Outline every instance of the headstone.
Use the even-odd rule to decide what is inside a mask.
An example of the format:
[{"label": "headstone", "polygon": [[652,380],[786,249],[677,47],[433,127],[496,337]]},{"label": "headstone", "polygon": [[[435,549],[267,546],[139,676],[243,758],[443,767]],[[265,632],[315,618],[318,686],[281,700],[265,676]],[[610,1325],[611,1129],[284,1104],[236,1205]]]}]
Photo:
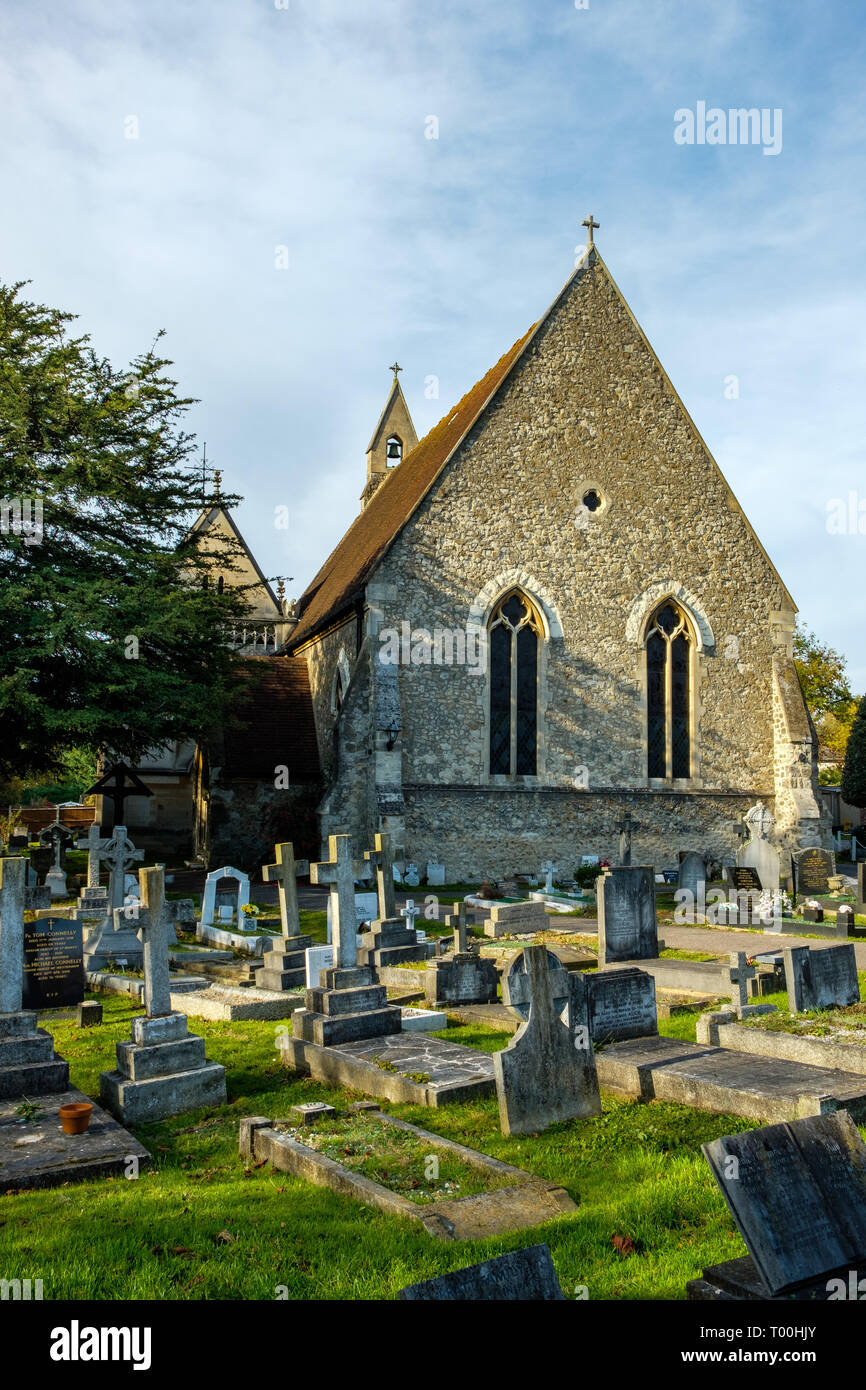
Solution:
[{"label": "headstone", "polygon": [[297,893],[297,876],[309,874],[309,861],[305,860],[295,861],[293,846],[290,842],[276,844],[274,863],[263,866],[263,877],[265,882],[277,882],[282,937],[286,938],[301,936]]},{"label": "headstone", "polygon": [[85,985],[83,959],[82,922],[67,918],[48,917],[24,924],[24,968],[22,994],[22,1009],[37,1011],[80,1004],[84,998]]},{"label": "headstone", "polygon": [[748,1008],[749,992],[749,981],[755,978],[757,974],[757,967],[748,964],[748,958],[746,952],[731,952],[730,957],[730,964],[729,977],[734,989],[732,993],[732,1001],[738,1014],[742,1016],[744,1010]]},{"label": "headstone", "polygon": [[639,824],[632,819],[629,809],[623,808],[619,819],[613,824],[619,835],[619,865],[624,866],[631,866],[632,840],[632,835],[635,830],[642,828]]},{"label": "headstone", "polygon": [[40,847],[41,848],[29,850],[29,863],[38,876],[39,879],[44,882],[45,877],[51,868],[53,861],[53,853],[51,849]]},{"label": "headstone", "polygon": [[825,894],[830,891],[829,878],[835,874],[835,860],[831,851],[818,848],[811,848],[795,852],[793,856],[796,867],[796,881],[798,893],[805,895],[816,894]]},{"label": "headstone", "polygon": [[114,828],[111,838],[101,848],[89,845],[89,855],[93,853],[99,862],[105,862],[108,866],[110,875],[109,884],[109,901],[111,910],[123,907],[125,899],[125,883],[127,866],[134,862],[140,862],[144,857],[144,850],[136,849],[128,836],[124,826],[119,825]]},{"label": "headstone", "polygon": [[49,909],[51,903],[51,891],[48,885],[25,886],[24,895],[24,909],[33,911]]},{"label": "headstone", "polygon": [[110,843],[110,838],[102,838],[100,826],[95,821],[89,828],[87,837],[79,839],[76,843],[77,849],[86,849],[88,853],[87,888],[95,888],[99,886],[100,872],[100,851],[107,848]]},{"label": "headstone", "polygon": [[700,884],[706,885],[706,861],[704,855],[695,851],[679,851],[678,889],[690,892],[693,905],[697,903],[701,894]]},{"label": "headstone", "polygon": [[604,1043],[658,1035],[655,979],[652,975],[636,967],[606,971],[590,972],[585,975],[590,1036],[595,1043]]},{"label": "headstone", "polygon": [[445,873],[445,866],[439,863],[438,858],[434,853],[428,862],[426,877],[428,886],[440,886],[444,885],[446,880]]},{"label": "headstone", "polygon": [[443,1301],[454,1302],[507,1300],[522,1301],[565,1300],[547,1245],[538,1245],[510,1253],[403,1288],[398,1294],[398,1299],[404,1301]]},{"label": "headstone", "polygon": [[585,982],[580,972],[569,973],[558,959],[543,946],[528,946],[514,959],[502,982],[503,1001],[523,1022],[507,1048],[493,1056],[502,1133],[509,1134],[536,1133],[556,1122],[601,1114],[601,1106],[595,1060],[589,1028]]},{"label": "headstone", "polygon": [[658,958],[658,939],[653,868],[646,866],[615,866],[596,880],[598,915],[599,964]]},{"label": "headstone", "polygon": [[550,858],[540,866],[545,876],[545,891],[552,894],[554,886],[554,875],[557,871],[557,867]]},{"label": "headstone", "polygon": [[224,878],[234,878],[239,885],[234,905],[237,921],[241,921],[241,909],[249,903],[250,891],[250,881],[248,875],[230,866],[225,866],[209,872],[206,878],[202,900],[201,926],[213,925],[216,906],[216,899],[218,884]]},{"label": "headstone", "polygon": [[600,856],[596,855],[582,855],[581,860],[581,867],[595,867],[599,865],[600,861]]},{"label": "headstone", "polygon": [[131,1041],[116,1043],[117,1069],[100,1075],[100,1094],[103,1105],[124,1123],[149,1122],[209,1105],[226,1103],[225,1067],[206,1060],[204,1039],[188,1034],[187,1015],[172,1010],[169,966],[168,921],[164,910],[164,870],[159,867],[140,870],[141,904],[135,921],[142,941],[145,1016],[132,1019]]},{"label": "headstone", "polygon": [[770,838],[776,820],[763,802],[759,801],[744,816],[744,822],[750,833],[751,839],[739,852],[737,858],[738,864],[755,868],[760,878],[760,887],[774,890],[780,886],[779,854]]},{"label": "headstone", "polygon": [[22,1008],[24,981],[24,912],[25,862],[22,857],[0,857],[0,1099],[65,1091],[69,1085],[69,1068],[67,1063],[54,1052],[53,1040],[45,1030],[38,1028],[36,1012]]},{"label": "headstone", "polygon": [[793,1013],[836,1007],[844,1007],[859,1002],[860,996],[854,943],[811,950],[809,946],[784,949],[784,956],[789,1008]]},{"label": "headstone", "polygon": [[406,885],[413,888],[418,887],[420,883],[420,879],[417,867],[414,863],[410,862],[407,866],[403,876],[403,880]]},{"label": "headstone", "polygon": [[[354,895],[355,917],[355,924],[356,932],[360,933],[363,927],[376,920],[378,913],[378,898],[376,893],[356,893]],[[326,938],[329,943],[332,939],[332,932],[333,910],[332,900],[329,894],[327,909],[327,934]]]},{"label": "headstone", "polygon": [[87,1027],[99,1025],[103,1022],[103,1005],[97,1001],[82,1001],[77,1008],[77,1023],[79,1027]]},{"label": "headstone", "polygon": [[847,936],[853,932],[855,924],[854,919],[855,916],[853,907],[848,904],[844,904],[837,909],[836,922],[840,936]]},{"label": "headstone", "polygon": [[855,907],[855,911],[857,915],[866,915],[866,862],[857,864],[857,901]]},{"label": "headstone", "polygon": [[309,861],[295,861],[293,846],[289,841],[276,845],[275,863],[263,866],[264,881],[277,883],[282,935],[267,942],[263,967],[255,973],[256,988],[280,992],[304,986],[307,981],[305,959],[305,951],[312,946],[312,937],[301,934],[297,893],[297,875],[309,873]]},{"label": "headstone", "polygon": [[307,988],[319,987],[320,982],[320,972],[333,966],[333,948],[329,945],[316,945],[305,949],[305,979]]},{"label": "headstone", "polygon": [[[732,1135],[702,1145],[703,1152],[742,1237],[767,1296],[775,1297],[820,1281],[825,1287],[829,1276],[866,1264],[866,1146],[846,1110],[840,1110]],[[718,1267],[730,1278],[733,1272],[728,1265]],[[710,1281],[712,1269],[703,1276]],[[736,1261],[743,1268],[749,1261]]]}]

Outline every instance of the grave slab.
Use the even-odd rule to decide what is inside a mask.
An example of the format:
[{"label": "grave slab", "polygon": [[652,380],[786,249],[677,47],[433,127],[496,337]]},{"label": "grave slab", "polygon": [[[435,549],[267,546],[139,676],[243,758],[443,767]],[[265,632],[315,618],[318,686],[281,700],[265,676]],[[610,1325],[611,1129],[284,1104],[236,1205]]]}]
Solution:
[{"label": "grave slab", "polygon": [[195,991],[172,991],[170,997],[172,1010],[182,1013],[189,1017],[206,1019],[214,1021],[271,1020],[289,1019],[294,1011],[304,1007],[304,991],[268,991],[252,987],[237,989],[211,983],[207,988]]},{"label": "grave slab", "polygon": [[[373,1097],[433,1107],[495,1094],[493,1055],[420,1033],[401,1032],[325,1047],[296,1038],[284,1040],[282,1055],[284,1063],[332,1086],[346,1086]],[[427,1078],[423,1081],[413,1080],[413,1076]]]},{"label": "grave slab", "polygon": [[[129,1158],[135,1158],[142,1169],[150,1165],[151,1154],[133,1136],[88,1096],[76,1089],[71,1088],[35,1097],[40,1111],[36,1119],[24,1122],[16,1112],[18,1099],[0,1099],[0,1192],[52,1187],[63,1183],[122,1174],[127,1171]],[[59,1116],[59,1106],[72,1103],[93,1103],[93,1109],[89,1128],[81,1135],[64,1135]]]}]

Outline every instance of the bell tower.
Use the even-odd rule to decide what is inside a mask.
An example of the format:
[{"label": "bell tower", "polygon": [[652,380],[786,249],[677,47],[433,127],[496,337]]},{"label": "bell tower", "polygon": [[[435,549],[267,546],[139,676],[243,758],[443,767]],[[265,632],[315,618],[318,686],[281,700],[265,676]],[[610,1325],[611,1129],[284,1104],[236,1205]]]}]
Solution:
[{"label": "bell tower", "polygon": [[366,506],[374,492],[391,469],[399,464],[402,460],[418,443],[416,432],[397,376],[402,369],[396,362],[388,370],[393,371],[393,379],[389,395],[367,449],[367,474],[365,486],[361,496],[362,508]]}]

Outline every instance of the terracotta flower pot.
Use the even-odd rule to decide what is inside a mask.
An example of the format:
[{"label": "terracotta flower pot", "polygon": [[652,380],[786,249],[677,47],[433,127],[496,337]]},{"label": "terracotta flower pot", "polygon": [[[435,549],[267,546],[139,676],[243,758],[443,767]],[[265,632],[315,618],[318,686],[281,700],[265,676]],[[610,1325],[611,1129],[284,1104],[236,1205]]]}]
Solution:
[{"label": "terracotta flower pot", "polygon": [[88,1128],[91,1118],[93,1107],[91,1103],[76,1102],[63,1105],[59,1108],[59,1111],[63,1132],[67,1134],[77,1134],[84,1133]]}]

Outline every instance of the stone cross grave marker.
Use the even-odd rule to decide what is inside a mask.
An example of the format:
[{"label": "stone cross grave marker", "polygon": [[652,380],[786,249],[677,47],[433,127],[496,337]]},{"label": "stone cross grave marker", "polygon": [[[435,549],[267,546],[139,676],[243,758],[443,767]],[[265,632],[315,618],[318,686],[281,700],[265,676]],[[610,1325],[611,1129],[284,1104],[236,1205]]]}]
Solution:
[{"label": "stone cross grave marker", "polygon": [[412,899],[408,899],[403,909],[401,909],[399,915],[405,918],[409,929],[415,929],[415,920],[421,912],[420,906],[416,905]]},{"label": "stone cross grave marker", "polygon": [[309,873],[309,862],[305,860],[295,861],[293,847],[290,842],[283,842],[275,846],[275,863],[263,866],[263,877],[266,882],[277,882],[282,936],[288,938],[301,935],[297,893],[297,875]]},{"label": "stone cross grave marker", "polygon": [[457,911],[446,915],[446,926],[453,927],[453,948],[455,954],[465,954],[467,950],[467,906],[464,900],[454,904]]},{"label": "stone cross grave marker", "polygon": [[60,821],[60,813],[58,808],[55,820],[38,833],[40,844],[50,846],[53,856],[53,864],[46,874],[45,883],[49,888],[53,897],[65,897],[67,890],[67,878],[61,862],[64,850],[74,839],[73,833]]},{"label": "stone cross grave marker", "polygon": [[377,833],[374,840],[375,848],[364,852],[364,858],[376,871],[376,888],[378,899],[378,915],[381,920],[393,918],[395,914],[394,870],[391,836],[387,833]]},{"label": "stone cross grave marker", "polygon": [[110,838],[101,838],[101,828],[95,821],[89,828],[87,838],[80,838],[76,843],[76,849],[86,849],[88,853],[87,882],[87,888],[98,888],[100,873],[100,852],[110,846]]},{"label": "stone cross grave marker", "polygon": [[545,892],[552,893],[554,888],[553,877],[557,871],[557,867],[550,858],[540,866],[545,876]]},{"label": "stone cross grave marker", "polygon": [[703,1152],[737,1226],[768,1296],[775,1296],[821,1280],[838,1271],[863,1268],[866,1261],[866,1147],[847,1111],[842,1110],[727,1136],[702,1145]]},{"label": "stone cross grave marker", "polygon": [[615,828],[619,833],[619,861],[621,866],[631,866],[631,841],[633,831],[641,828],[640,824],[632,819],[630,810],[624,808],[620,818],[615,824]]},{"label": "stone cross grave marker", "polygon": [[526,946],[515,959],[503,979],[503,1002],[524,1022],[507,1048],[493,1057],[502,1132],[506,1134],[535,1133],[558,1121],[601,1114],[601,1108],[595,1058],[589,1030],[585,980],[578,973],[567,972],[556,956],[541,946]]},{"label": "stone cross grave marker", "polygon": [[731,952],[730,957],[730,965],[729,978],[736,991],[732,997],[732,1001],[739,1012],[748,1006],[748,981],[756,976],[757,970],[755,966],[748,964],[747,954],[743,952]]},{"label": "stone cross grave marker", "polygon": [[[134,927],[143,947],[144,999],[147,1016],[153,1018],[171,1013],[169,970],[169,922],[164,910],[164,871],[162,867],[139,870],[141,897],[133,912]],[[115,918],[115,930],[120,930],[124,922],[119,912]]]},{"label": "stone cross grave marker", "polygon": [[98,861],[104,861],[108,866],[110,872],[109,891],[109,911],[124,906],[126,865],[141,861],[144,857],[144,851],[136,849],[123,826],[116,826],[111,837],[101,848],[94,846],[92,851]]},{"label": "stone cross grave marker", "polygon": [[0,858],[0,1015],[19,1013],[22,1005],[24,919],[25,859],[16,857]]},{"label": "stone cross grave marker", "polygon": [[354,884],[357,875],[352,855],[351,835],[331,835],[329,839],[329,861],[310,864],[311,883],[329,887],[332,912],[332,941],[335,969],[351,969],[357,965],[357,937]]}]

